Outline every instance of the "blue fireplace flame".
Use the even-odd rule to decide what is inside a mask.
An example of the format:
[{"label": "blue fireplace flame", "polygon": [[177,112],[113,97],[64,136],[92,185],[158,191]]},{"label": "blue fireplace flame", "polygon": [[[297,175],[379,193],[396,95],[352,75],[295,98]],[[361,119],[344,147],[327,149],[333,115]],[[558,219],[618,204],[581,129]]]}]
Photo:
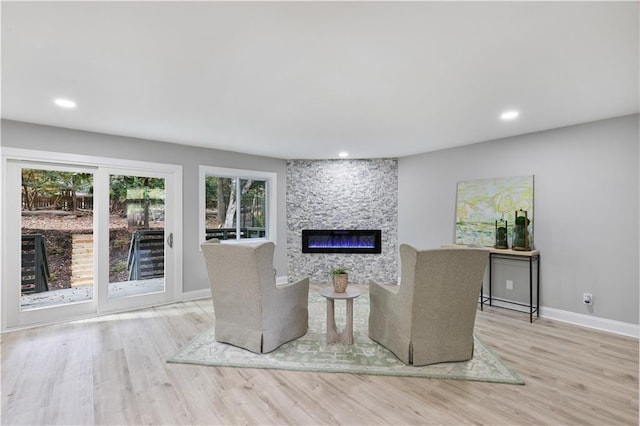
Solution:
[{"label": "blue fireplace flame", "polygon": [[381,253],[381,230],[302,230],[302,253]]},{"label": "blue fireplace flame", "polygon": [[315,236],[310,236],[309,240],[308,247],[313,249],[320,248],[338,248],[347,249],[354,248],[352,249],[364,248],[371,249],[375,248],[375,236],[368,236],[348,235],[346,236],[333,236],[329,237]]}]

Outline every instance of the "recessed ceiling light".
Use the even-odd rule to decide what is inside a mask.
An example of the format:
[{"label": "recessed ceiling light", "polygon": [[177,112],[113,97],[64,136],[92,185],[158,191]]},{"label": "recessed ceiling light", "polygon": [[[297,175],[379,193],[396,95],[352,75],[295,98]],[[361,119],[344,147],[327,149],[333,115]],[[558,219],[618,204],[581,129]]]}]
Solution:
[{"label": "recessed ceiling light", "polygon": [[64,108],[71,109],[76,107],[76,103],[74,101],[67,99],[62,98],[58,98],[54,100],[54,102],[58,107]]},{"label": "recessed ceiling light", "polygon": [[512,110],[513,111],[507,111],[501,114],[501,119],[506,120],[510,120],[515,118],[518,117],[519,113],[520,112],[516,111]]},{"label": "recessed ceiling light", "polygon": [[349,156],[348,152],[342,151],[344,152],[339,152],[338,156],[342,158],[345,158]]}]

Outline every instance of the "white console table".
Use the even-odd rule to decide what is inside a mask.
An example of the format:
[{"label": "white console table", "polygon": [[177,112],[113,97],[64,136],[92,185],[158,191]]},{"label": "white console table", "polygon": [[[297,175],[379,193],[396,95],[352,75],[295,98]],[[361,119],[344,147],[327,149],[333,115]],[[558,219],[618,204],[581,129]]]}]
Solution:
[{"label": "white console table", "polygon": [[[447,244],[442,246],[444,248],[469,248],[484,249],[489,251],[489,293],[487,298],[482,292],[480,296],[481,310],[483,310],[484,303],[488,302],[490,306],[493,306],[493,300],[498,301],[503,304],[523,306],[528,308],[531,324],[533,321],[533,313],[539,318],[540,270],[540,254],[539,250],[523,251],[508,249],[499,249],[488,247],[478,247],[455,244]],[[493,260],[497,258],[528,262],[529,266],[529,303],[527,304],[493,297],[492,292],[492,284]],[[534,307],[533,284],[533,264],[536,263],[536,290],[535,305]],[[499,306],[508,309],[512,309],[505,306]],[[514,310],[522,312],[519,308]]]}]

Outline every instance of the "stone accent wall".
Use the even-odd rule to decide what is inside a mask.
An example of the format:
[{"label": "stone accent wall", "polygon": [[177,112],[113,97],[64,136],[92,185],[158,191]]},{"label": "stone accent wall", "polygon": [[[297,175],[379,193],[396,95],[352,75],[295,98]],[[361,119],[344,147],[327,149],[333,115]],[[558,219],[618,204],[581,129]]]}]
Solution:
[{"label": "stone accent wall", "polygon": [[[333,267],[344,266],[349,270],[349,281],[353,283],[366,283],[371,279],[384,283],[396,282],[398,275],[398,168],[396,159],[374,159],[370,160],[287,160],[287,192],[286,199],[287,221],[287,249],[288,275],[290,280],[308,276],[314,282],[327,282],[329,273]],[[382,229],[382,254],[301,253],[301,229]]]}]

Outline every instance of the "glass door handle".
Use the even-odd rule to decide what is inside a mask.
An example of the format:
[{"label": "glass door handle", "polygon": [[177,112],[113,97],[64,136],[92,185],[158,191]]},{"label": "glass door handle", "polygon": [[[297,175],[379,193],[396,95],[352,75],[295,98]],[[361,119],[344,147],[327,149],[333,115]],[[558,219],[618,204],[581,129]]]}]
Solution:
[{"label": "glass door handle", "polygon": [[169,236],[167,238],[167,243],[170,248],[174,247],[173,246],[173,233],[169,233]]}]

